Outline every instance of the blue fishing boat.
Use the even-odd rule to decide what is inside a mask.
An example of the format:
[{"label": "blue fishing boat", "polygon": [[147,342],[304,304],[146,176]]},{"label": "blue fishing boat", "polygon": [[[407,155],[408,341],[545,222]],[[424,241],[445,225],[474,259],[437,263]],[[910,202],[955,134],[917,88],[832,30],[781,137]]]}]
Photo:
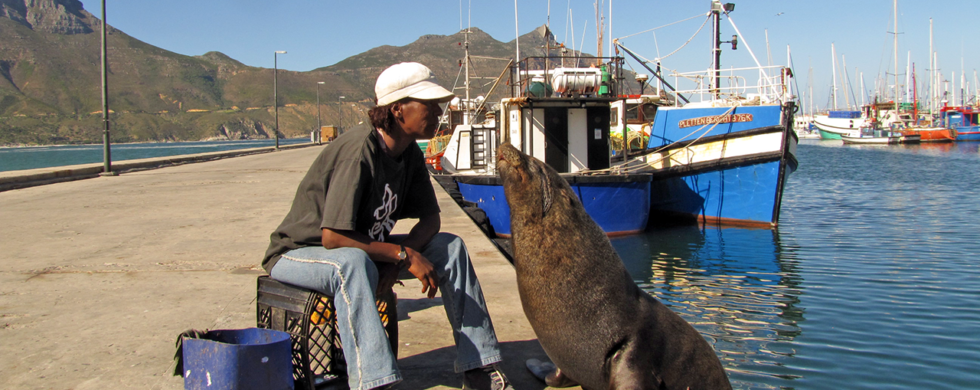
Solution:
[{"label": "blue fishing boat", "polygon": [[601,63],[595,67],[565,67],[544,65],[556,59],[541,57],[529,57],[512,67],[511,97],[500,101],[492,120],[479,124],[457,126],[440,161],[440,169],[452,177],[464,202],[471,202],[485,213],[496,236],[510,236],[510,221],[509,206],[503,192],[502,182],[496,174],[496,146],[504,141],[555,168],[574,190],[590,215],[606,233],[612,236],[637,233],[645,230],[648,220],[651,176],[619,171],[610,164],[610,123],[612,104],[619,100],[620,84],[612,80],[621,80],[623,59],[619,57],[607,58],[562,58],[568,63]]},{"label": "blue fishing boat", "polygon": [[[707,223],[724,225],[772,227],[778,223],[779,211],[784,186],[788,177],[799,166],[794,153],[799,140],[792,128],[794,104],[791,100],[756,106],[686,107],[661,108],[653,125],[649,148],[658,151],[645,156],[646,164],[656,169],[641,171],[651,174],[651,193],[650,220],[673,223],[679,220],[696,220]],[[691,127],[704,122],[703,128]]]},{"label": "blue fishing boat", "polygon": [[941,113],[943,126],[956,131],[956,141],[980,141],[980,121],[978,121],[978,114],[980,114],[980,108],[976,107],[942,107]]},{"label": "blue fishing boat", "polygon": [[[799,139],[793,128],[796,105],[792,89],[792,70],[782,66],[763,66],[756,60],[756,67],[720,69],[717,55],[721,52],[717,25],[721,15],[730,12],[729,5],[722,6],[718,0],[712,0],[712,13],[716,28],[714,67],[706,71],[672,74],[666,77],[647,67],[659,81],[657,88],[661,97],[669,90],[666,100],[661,98],[649,129],[649,140],[645,152],[631,154],[631,159],[620,168],[625,172],[649,174],[651,179],[650,223],[673,223],[689,221],[722,225],[761,227],[777,226],[783,191],[787,178],[799,166],[795,154]],[[619,42],[618,47],[646,67],[646,61]],[[676,79],[677,87],[670,85],[668,78]],[[640,110],[649,116],[651,109]]]}]

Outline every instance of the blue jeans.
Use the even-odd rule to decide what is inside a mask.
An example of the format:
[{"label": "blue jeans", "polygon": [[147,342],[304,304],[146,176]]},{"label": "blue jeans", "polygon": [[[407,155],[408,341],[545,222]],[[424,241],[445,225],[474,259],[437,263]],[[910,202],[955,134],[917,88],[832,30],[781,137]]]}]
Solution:
[{"label": "blue jeans", "polygon": [[[352,390],[369,389],[397,382],[402,379],[375,304],[375,292],[379,277],[377,268],[364,251],[356,248],[327,249],[321,246],[300,248],[286,252],[271,270],[271,277],[282,282],[314,290],[334,297],[339,333],[348,367],[349,386]],[[501,361],[500,350],[479,282],[462,239],[450,233],[438,233],[421,252],[434,266],[439,278],[441,294],[447,316],[452,327],[457,353],[455,371],[461,372]],[[388,241],[398,244],[405,235],[392,235]]]}]

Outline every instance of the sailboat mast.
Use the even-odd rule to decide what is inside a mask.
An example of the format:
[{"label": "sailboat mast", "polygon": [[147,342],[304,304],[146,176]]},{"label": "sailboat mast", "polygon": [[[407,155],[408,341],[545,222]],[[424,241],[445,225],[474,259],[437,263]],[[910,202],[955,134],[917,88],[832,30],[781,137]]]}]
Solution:
[{"label": "sailboat mast", "polygon": [[846,56],[842,55],[841,59],[842,63],[841,65],[842,73],[842,85],[844,90],[845,96],[845,102],[848,110],[851,110],[851,106],[850,97],[851,88],[849,82],[848,74],[846,66]]},{"label": "sailboat mast", "polygon": [[897,0],[893,0],[894,20],[894,36],[893,40],[894,52],[894,69],[895,83],[894,87],[895,95],[895,114],[897,117],[899,111],[898,86],[899,88],[898,79],[898,63],[897,50],[898,44],[897,19]]},{"label": "sailboat mast", "polygon": [[854,68],[854,73],[857,73],[858,77],[858,82],[862,83],[860,84],[861,89],[861,104],[862,108],[866,103],[865,100],[865,96],[869,93],[865,90],[864,85],[864,73],[858,72],[858,68]]},{"label": "sailboat mast", "polygon": [[837,110],[838,106],[837,99],[837,85],[836,56],[835,47],[832,42],[832,65],[833,85],[832,92],[831,90],[833,101],[833,110]]},{"label": "sailboat mast", "polygon": [[914,123],[918,123],[918,103],[917,99],[918,99],[916,82],[915,71],[915,67],[914,63],[911,64],[912,70],[912,81],[913,89],[912,87],[913,103],[913,116],[912,116]]},{"label": "sailboat mast", "polygon": [[814,114],[813,102],[814,98],[813,93],[813,77],[812,58],[810,61],[810,67],[808,73],[808,83],[807,81],[809,92],[809,111],[810,119],[812,120]]},{"label": "sailboat mast", "polygon": [[907,103],[909,98],[912,95],[910,78],[911,76],[910,67],[911,69],[911,53],[909,50],[906,69],[906,83],[905,94],[904,98]]},{"label": "sailboat mast", "polygon": [[933,42],[933,21],[930,17],[930,41],[929,58],[930,56],[929,71],[930,80],[929,87],[930,94],[929,105],[929,109],[930,115],[934,115],[936,110],[937,102],[937,98],[935,80],[935,66]]}]

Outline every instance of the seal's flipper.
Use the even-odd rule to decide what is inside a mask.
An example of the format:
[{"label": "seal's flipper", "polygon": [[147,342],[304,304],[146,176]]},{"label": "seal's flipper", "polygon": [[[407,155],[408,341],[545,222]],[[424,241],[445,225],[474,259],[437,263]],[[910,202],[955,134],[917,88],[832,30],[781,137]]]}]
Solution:
[{"label": "seal's flipper", "polygon": [[628,344],[625,349],[617,351],[608,361],[609,379],[608,389],[613,390],[640,389],[663,390],[667,390],[667,384],[647,365],[647,361],[638,358],[636,349]]},{"label": "seal's flipper", "polygon": [[578,386],[579,384],[566,376],[553,363],[531,358],[526,361],[526,366],[533,375],[550,387],[562,388]]}]

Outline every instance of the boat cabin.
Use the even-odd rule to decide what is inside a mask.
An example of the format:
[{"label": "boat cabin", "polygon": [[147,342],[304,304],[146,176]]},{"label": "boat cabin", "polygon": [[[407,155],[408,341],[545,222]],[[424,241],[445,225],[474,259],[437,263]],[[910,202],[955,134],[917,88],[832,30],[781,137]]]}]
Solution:
[{"label": "boat cabin", "polygon": [[[449,173],[493,175],[495,166],[495,147],[502,142],[510,143],[523,152],[548,164],[561,173],[575,173],[580,171],[607,169],[610,165],[610,122],[621,122],[620,111],[611,109],[611,104],[618,101],[619,84],[613,81],[621,79],[622,58],[604,58],[602,66],[576,67],[562,67],[556,59],[529,57],[511,70],[511,98],[503,99],[497,107],[499,114],[496,121],[457,125],[440,162],[441,168]],[[637,112],[636,120],[642,120],[647,113]]]},{"label": "boat cabin", "polygon": [[943,107],[941,111],[942,121],[947,128],[958,128],[976,126],[980,123],[978,120],[978,116],[980,116],[980,108],[976,107]]}]

